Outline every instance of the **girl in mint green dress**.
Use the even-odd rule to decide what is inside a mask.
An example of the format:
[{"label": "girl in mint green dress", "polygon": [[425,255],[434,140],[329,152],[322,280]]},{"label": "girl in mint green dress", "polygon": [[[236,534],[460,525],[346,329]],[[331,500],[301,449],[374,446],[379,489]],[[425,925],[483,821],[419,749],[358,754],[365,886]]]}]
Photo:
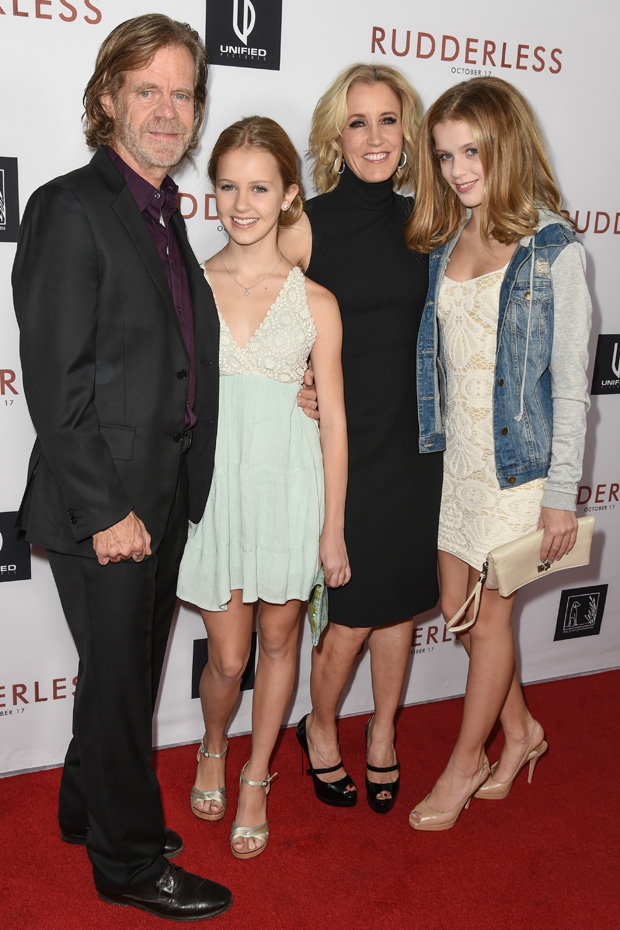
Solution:
[{"label": "girl in mint green dress", "polygon": [[[270,119],[251,116],[223,131],[210,158],[209,174],[215,190],[218,214],[230,241],[204,265],[205,275],[213,291],[220,319],[220,392],[218,431],[213,482],[203,518],[191,526],[177,584],[179,596],[200,607],[208,635],[209,652],[200,687],[206,733],[198,752],[198,770],[190,801],[192,812],[202,820],[220,820],[227,809],[224,779],[227,722],[238,697],[241,676],[250,655],[255,607],[257,603],[259,655],[254,683],[252,753],[241,774],[237,814],[231,830],[231,851],[236,858],[251,858],[263,852],[267,845],[266,798],[270,785],[269,762],[294,681],[300,608],[309,595],[318,569],[322,564],[328,586],[344,585],[351,577],[344,539],[347,451],[341,364],[342,330],[337,302],[330,292],[307,279],[278,249],[278,227],[296,221],[302,210],[295,149],[283,130]],[[321,412],[321,428],[297,405],[297,396],[310,358]]]}]

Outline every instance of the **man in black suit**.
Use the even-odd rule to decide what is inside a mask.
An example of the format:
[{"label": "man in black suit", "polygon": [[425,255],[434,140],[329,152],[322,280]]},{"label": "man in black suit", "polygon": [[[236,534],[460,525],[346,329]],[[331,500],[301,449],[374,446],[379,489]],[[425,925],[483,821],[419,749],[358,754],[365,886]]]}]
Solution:
[{"label": "man in black suit", "polygon": [[21,519],[28,541],[45,547],[79,656],[73,736],[65,762],[59,800],[60,835],[68,842],[87,843],[99,896],[110,903],[129,904],[171,919],[194,920],[222,914],[233,902],[229,890],[167,862],[183,847],[180,837],[165,828],[157,780],[151,765],[151,720],[175,603],[176,579],[189,517],[196,522],[202,516],[211,480],[218,408],[218,319],[212,295],[190,247],[176,203],[177,188],[166,173],[194,148],[204,115],[207,70],[205,49],[196,31],[163,15],[149,14],[120,24],[103,43],[85,95],[85,133],[95,154],[89,165],[48,183],[33,194],[24,213],[13,272],[14,300],[21,331],[21,352],[25,393],[37,436],[31,459]]}]

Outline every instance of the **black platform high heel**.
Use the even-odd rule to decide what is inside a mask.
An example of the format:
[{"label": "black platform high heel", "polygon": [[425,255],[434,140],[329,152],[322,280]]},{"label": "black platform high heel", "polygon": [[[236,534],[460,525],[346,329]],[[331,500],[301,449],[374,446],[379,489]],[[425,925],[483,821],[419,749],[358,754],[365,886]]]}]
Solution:
[{"label": "black platform high heel", "polygon": [[316,769],[311,766],[309,754],[306,727],[308,715],[305,715],[299,722],[296,728],[296,735],[302,749],[302,775],[303,773],[303,760],[304,752],[308,760],[307,774],[311,775],[316,796],[320,801],[331,806],[348,807],[355,806],[357,799],[357,793],[355,784],[348,774],[334,782],[325,782],[318,778],[318,774],[327,774],[338,770],[343,765],[341,760],[334,766]]},{"label": "black platform high heel", "polygon": [[[400,778],[393,782],[383,783],[370,782],[367,776],[365,782],[366,786],[367,800],[370,807],[377,813],[386,813],[391,810],[398,794],[400,786]],[[393,765],[385,767],[379,767],[371,765],[366,761],[366,766],[367,770],[378,773],[386,773],[400,770],[400,763],[397,762]],[[368,738],[369,726],[374,716],[367,721],[365,729],[366,741],[366,746],[368,743]],[[385,798],[379,798],[378,795],[384,791],[390,792],[391,797]]]}]

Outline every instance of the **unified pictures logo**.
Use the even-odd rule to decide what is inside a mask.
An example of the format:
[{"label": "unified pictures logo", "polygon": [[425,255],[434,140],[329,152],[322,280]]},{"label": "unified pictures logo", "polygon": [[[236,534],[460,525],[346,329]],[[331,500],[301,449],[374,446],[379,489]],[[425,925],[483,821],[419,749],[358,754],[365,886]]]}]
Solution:
[{"label": "unified pictures logo", "polygon": [[554,641],[567,640],[579,637],[595,635],[599,634],[605,606],[608,584],[567,590],[562,592],[554,637]]},{"label": "unified pictures logo", "polygon": [[599,334],[598,339],[591,392],[593,394],[603,394],[620,393],[620,335]]},{"label": "unified pictures logo", "polygon": [[31,553],[30,546],[25,540],[15,525],[17,512],[0,513],[0,582],[28,580],[31,578]]},{"label": "unified pictures logo", "polygon": [[17,158],[0,156],[0,241],[11,242],[17,242],[19,223],[18,178]]},{"label": "unified pictures logo", "polygon": [[272,70],[280,70],[282,18],[282,0],[207,0],[206,13],[206,42],[211,64]]}]

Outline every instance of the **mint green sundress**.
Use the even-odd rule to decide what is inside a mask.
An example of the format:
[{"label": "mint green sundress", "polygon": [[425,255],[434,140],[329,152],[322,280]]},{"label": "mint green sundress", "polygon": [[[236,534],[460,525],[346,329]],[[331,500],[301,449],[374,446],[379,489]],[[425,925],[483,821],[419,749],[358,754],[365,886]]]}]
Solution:
[{"label": "mint green sundress", "polygon": [[264,601],[281,604],[293,598],[307,600],[318,569],[318,544],[324,517],[324,485],[323,464],[317,423],[305,415],[296,400],[317,331],[307,303],[305,279],[299,268],[294,267],[257,330],[244,347],[238,346],[220,312],[220,382],[219,415],[213,481],[203,517],[197,525],[190,522],[188,539],[179,572],[178,597],[211,611],[225,611],[233,590],[241,589],[244,602]]}]

